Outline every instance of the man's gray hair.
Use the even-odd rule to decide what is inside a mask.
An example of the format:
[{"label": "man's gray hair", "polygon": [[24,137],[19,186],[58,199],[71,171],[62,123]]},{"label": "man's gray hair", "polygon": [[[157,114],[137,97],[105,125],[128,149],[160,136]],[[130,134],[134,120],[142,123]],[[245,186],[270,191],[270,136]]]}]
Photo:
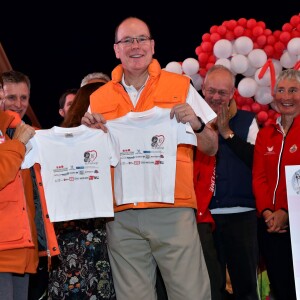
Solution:
[{"label": "man's gray hair", "polygon": [[94,73],[90,73],[83,78],[81,82],[80,87],[84,86],[85,85],[90,81],[93,80],[97,80],[105,82],[105,83],[111,80],[109,76],[107,74],[100,72],[92,72]]}]

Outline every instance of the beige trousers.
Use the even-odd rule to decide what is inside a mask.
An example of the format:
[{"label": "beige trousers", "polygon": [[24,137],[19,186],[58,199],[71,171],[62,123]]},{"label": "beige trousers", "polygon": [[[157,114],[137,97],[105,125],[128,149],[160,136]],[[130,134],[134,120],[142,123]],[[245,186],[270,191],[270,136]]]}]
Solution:
[{"label": "beige trousers", "polygon": [[116,213],[114,221],[107,222],[107,229],[108,249],[116,293],[118,300],[157,300],[155,288],[156,276],[156,266],[159,266],[168,294],[168,300],[207,300],[211,299],[209,278],[197,229],[194,210],[190,208],[159,208],[155,209],[144,209],[128,210]]}]

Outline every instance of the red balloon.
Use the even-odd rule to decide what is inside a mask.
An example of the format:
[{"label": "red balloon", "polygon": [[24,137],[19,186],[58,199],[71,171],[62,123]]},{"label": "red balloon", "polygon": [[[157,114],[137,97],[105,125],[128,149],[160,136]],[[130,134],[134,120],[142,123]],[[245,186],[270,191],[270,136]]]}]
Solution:
[{"label": "red balloon", "polygon": [[234,29],[237,25],[237,21],[235,20],[230,20],[227,24],[227,28],[232,31],[233,29],[234,31]]},{"label": "red balloon", "polygon": [[265,45],[267,41],[267,37],[265,35],[261,35],[257,37],[256,41],[260,48],[261,48]]},{"label": "red balloon", "polygon": [[215,32],[216,33],[212,33],[210,37],[210,41],[214,44],[221,39],[221,37],[219,33]]},{"label": "red balloon", "polygon": [[285,50],[286,46],[285,48],[285,44],[280,41],[279,41],[275,43],[274,46],[275,51],[281,53]]},{"label": "red balloon", "polygon": [[227,25],[229,21],[225,20],[227,21],[223,21],[222,26],[225,26],[227,29]]},{"label": "red balloon", "polygon": [[278,40],[281,33],[281,31],[279,30],[275,30],[273,33],[274,37]]},{"label": "red balloon", "polygon": [[261,106],[261,110],[267,112],[270,108],[269,104],[260,104]]},{"label": "red balloon", "polygon": [[238,24],[244,27],[246,27],[247,23],[247,19],[245,18],[240,18],[237,22]]},{"label": "red balloon", "polygon": [[218,28],[218,26],[217,25],[213,25],[210,29],[210,33],[214,33],[217,32]]},{"label": "red balloon", "polygon": [[260,49],[260,45],[259,47],[258,43],[254,42],[253,45],[253,49]]},{"label": "red balloon", "polygon": [[258,21],[256,25],[262,27],[260,28],[265,29],[266,27],[266,26],[265,22],[261,21]]},{"label": "red balloon", "polygon": [[299,26],[299,31],[293,30],[291,33],[291,39],[296,37],[300,37],[300,24]]},{"label": "red balloon", "polygon": [[208,59],[208,62],[211,63],[215,64],[216,60],[216,56],[215,58],[214,54],[211,54]]},{"label": "red balloon", "polygon": [[282,51],[280,52],[275,51],[273,54],[273,58],[279,60],[280,59],[282,55]]},{"label": "red balloon", "polygon": [[247,28],[251,29],[255,27],[257,22],[256,21],[256,20],[252,18],[253,19],[249,19],[247,22]]},{"label": "red balloon", "polygon": [[263,121],[263,125],[262,123],[263,127],[265,127],[269,126],[275,123],[274,119],[270,118],[268,118],[264,123]]},{"label": "red balloon", "polygon": [[205,42],[209,42],[210,40],[210,34],[208,33],[206,33],[202,35],[202,41]]},{"label": "red balloon", "polygon": [[270,108],[267,112],[269,117],[273,118],[275,116],[276,112],[275,110],[271,109]]},{"label": "red balloon", "polygon": [[196,46],[195,53],[197,56],[202,52],[203,52],[203,50],[201,46],[198,46],[197,48]]},{"label": "red balloon", "polygon": [[207,72],[206,68],[202,67],[204,68],[201,67],[199,70],[199,72],[198,72],[201,77],[204,78],[205,77]]},{"label": "red balloon", "polygon": [[267,36],[267,44],[272,45],[274,45],[277,40],[273,35],[269,35],[271,36]]},{"label": "red balloon", "polygon": [[282,32],[280,35],[279,40],[285,44],[286,44],[290,41],[291,37],[291,33],[286,31],[287,32]]},{"label": "red balloon", "polygon": [[213,46],[211,42],[203,42],[202,45],[201,45],[204,52],[211,52],[213,50]]},{"label": "red balloon", "polygon": [[208,70],[215,64],[213,63],[207,63],[206,68],[206,70]]},{"label": "red balloon", "polygon": [[261,111],[257,113],[257,120],[259,124],[261,124],[267,120],[268,118],[268,113],[265,111]]},{"label": "red balloon", "polygon": [[273,56],[274,52],[274,50],[273,46],[269,45],[266,45],[263,49],[267,55],[268,58]]},{"label": "red balloon", "polygon": [[243,35],[244,31],[245,31],[243,27],[239,25],[238,25],[234,28],[233,32],[235,36],[235,37],[239,37]]},{"label": "red balloon", "polygon": [[252,30],[248,28],[246,28],[244,32],[244,36],[246,36],[252,39],[253,35],[252,37]]},{"label": "red balloon", "polygon": [[238,106],[241,107],[245,104],[247,98],[243,97],[242,96],[238,94],[235,98],[235,100]]},{"label": "red balloon", "polygon": [[233,32],[228,30],[225,35],[225,39],[226,39],[230,41],[234,40],[235,38],[234,33]]},{"label": "red balloon", "polygon": [[206,64],[208,60],[209,55],[208,54],[208,53],[203,52],[198,55],[198,60],[201,67],[205,67]]},{"label": "red balloon", "polygon": [[300,16],[299,15],[295,15],[291,17],[290,22],[292,25],[292,26],[296,27],[299,23],[300,25]]},{"label": "red balloon", "polygon": [[262,27],[258,26],[255,26],[252,30],[253,36],[256,37],[263,34],[263,30],[264,31]]},{"label": "red balloon", "polygon": [[242,110],[251,111],[251,107],[249,105],[245,104],[244,105],[243,104],[241,108]]},{"label": "red balloon", "polygon": [[221,25],[221,26],[218,27],[217,32],[222,36],[224,36],[227,30],[226,26]]},{"label": "red balloon", "polygon": [[264,35],[267,36],[271,35],[272,33],[273,32],[269,29],[265,29],[264,31]]},{"label": "red balloon", "polygon": [[257,114],[261,109],[260,104],[256,102],[254,102],[253,104],[252,102],[251,108],[252,112],[256,113]]},{"label": "red balloon", "polygon": [[291,32],[293,30],[293,26],[289,23],[285,23],[282,27],[282,30],[285,31]]},{"label": "red balloon", "polygon": [[254,102],[253,98],[249,97],[245,99],[245,104],[248,105],[252,106],[252,105]]}]

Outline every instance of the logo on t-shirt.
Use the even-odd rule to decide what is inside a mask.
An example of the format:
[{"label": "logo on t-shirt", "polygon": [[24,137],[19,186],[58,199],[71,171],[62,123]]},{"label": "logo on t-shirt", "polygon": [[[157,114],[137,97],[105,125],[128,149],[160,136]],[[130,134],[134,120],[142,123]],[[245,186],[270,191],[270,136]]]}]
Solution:
[{"label": "logo on t-shirt", "polygon": [[85,152],[84,153],[84,162],[89,163],[93,162],[97,157],[97,152],[94,150],[89,150]]},{"label": "logo on t-shirt", "polygon": [[151,142],[151,147],[153,148],[157,148],[161,147],[165,140],[165,137],[162,135],[156,135],[152,137]]}]

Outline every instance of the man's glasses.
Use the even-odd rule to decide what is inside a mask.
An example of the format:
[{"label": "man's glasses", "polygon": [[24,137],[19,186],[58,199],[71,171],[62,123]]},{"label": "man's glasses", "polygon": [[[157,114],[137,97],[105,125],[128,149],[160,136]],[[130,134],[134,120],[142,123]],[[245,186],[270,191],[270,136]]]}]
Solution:
[{"label": "man's glasses", "polygon": [[213,96],[217,93],[220,97],[228,97],[230,94],[230,92],[223,90],[219,90],[211,88],[207,89],[205,89],[206,93],[211,96]]},{"label": "man's glasses", "polygon": [[137,43],[143,45],[143,44],[147,44],[149,40],[153,39],[152,38],[148,36],[139,36],[137,37],[127,37],[120,40],[115,43],[116,44],[121,44],[125,46],[129,46],[133,44],[136,39]]}]

